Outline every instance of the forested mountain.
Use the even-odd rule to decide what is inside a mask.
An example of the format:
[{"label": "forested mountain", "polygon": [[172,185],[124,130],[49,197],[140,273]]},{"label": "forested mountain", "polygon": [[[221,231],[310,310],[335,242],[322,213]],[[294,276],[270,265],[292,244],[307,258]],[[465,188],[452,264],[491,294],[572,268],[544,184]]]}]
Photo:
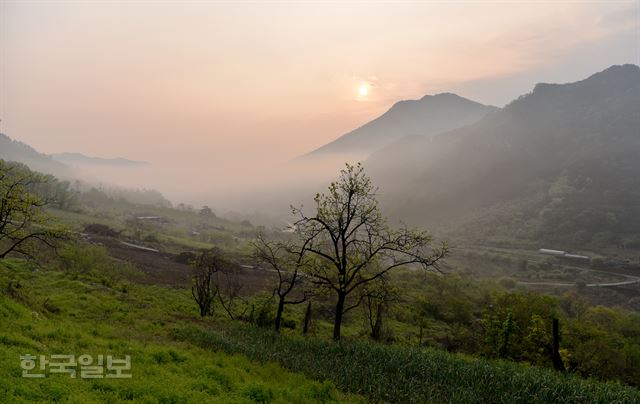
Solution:
[{"label": "forested mountain", "polygon": [[465,234],[473,233],[482,238],[523,238],[561,242],[574,245],[603,244],[640,244],[640,95],[640,67],[633,65],[613,66],[582,81],[566,84],[538,84],[531,93],[521,96],[499,111],[489,115],[474,124],[434,138],[407,137],[385,148],[371,157],[367,164],[384,191],[382,196],[393,215],[410,223],[429,224],[464,224]]},{"label": "forested mountain", "polygon": [[411,135],[418,135],[428,137],[473,123],[498,108],[481,104],[450,93],[444,93],[435,95],[427,95],[418,100],[410,100],[400,101],[395,104],[385,113],[379,117],[329,143],[311,152],[307,156],[334,154],[362,154],[367,155],[403,137]]},{"label": "forested mountain", "polygon": [[71,174],[69,167],[62,163],[54,160],[48,155],[40,153],[30,146],[22,142],[12,139],[4,134],[0,133],[0,159],[19,162],[25,164],[35,171],[66,177]]},{"label": "forested mountain", "polygon": [[[61,184],[66,190],[69,186],[71,180],[74,184],[74,189],[85,191],[88,198],[101,199],[125,200],[131,203],[144,205],[167,206],[171,204],[160,192],[152,189],[139,189],[122,187],[115,184],[107,184],[96,178],[85,178],[77,168],[84,165],[101,165],[111,167],[134,167],[149,164],[120,158],[108,159],[89,157],[76,153],[65,153],[52,156],[41,153],[25,143],[12,139],[6,135],[0,133],[0,159],[9,162],[15,162],[26,165],[30,170],[55,176],[63,181],[55,181],[55,184]],[[69,165],[63,163],[62,161],[69,163]]]}]

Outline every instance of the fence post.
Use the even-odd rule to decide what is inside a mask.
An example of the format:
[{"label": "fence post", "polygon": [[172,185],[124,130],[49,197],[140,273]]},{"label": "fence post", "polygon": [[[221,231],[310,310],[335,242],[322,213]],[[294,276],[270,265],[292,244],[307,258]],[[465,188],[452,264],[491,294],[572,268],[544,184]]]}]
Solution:
[{"label": "fence post", "polygon": [[559,321],[556,317],[553,320],[553,340],[552,355],[552,359],[554,367],[557,371],[565,371],[565,367],[563,363],[562,359],[559,353]]}]

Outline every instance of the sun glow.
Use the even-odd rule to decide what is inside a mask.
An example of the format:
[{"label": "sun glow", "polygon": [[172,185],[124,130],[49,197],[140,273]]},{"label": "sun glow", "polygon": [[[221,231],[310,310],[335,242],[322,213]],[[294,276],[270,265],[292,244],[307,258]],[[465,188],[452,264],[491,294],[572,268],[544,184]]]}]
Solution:
[{"label": "sun glow", "polygon": [[359,87],[358,88],[358,96],[361,98],[363,98],[369,95],[370,89],[370,87],[368,83],[361,83]]}]

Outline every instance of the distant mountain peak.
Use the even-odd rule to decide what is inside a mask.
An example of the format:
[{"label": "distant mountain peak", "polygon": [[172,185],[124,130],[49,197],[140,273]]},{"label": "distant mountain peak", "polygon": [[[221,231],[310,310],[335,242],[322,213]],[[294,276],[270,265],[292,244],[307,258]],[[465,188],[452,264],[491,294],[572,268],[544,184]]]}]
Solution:
[{"label": "distant mountain peak", "polygon": [[451,99],[467,101],[472,101],[468,99],[451,92],[441,92],[443,93],[439,93],[431,95],[428,94],[422,97],[422,99]]},{"label": "distant mountain peak", "polygon": [[361,154],[368,155],[393,142],[403,137],[420,135],[427,136],[433,136],[475,122],[498,108],[484,105],[452,93],[440,93],[433,95],[426,95],[416,100],[402,100],[395,103],[392,107],[379,117],[327,144],[311,152],[307,156],[327,154]]},{"label": "distant mountain peak", "polygon": [[612,74],[618,75],[619,74],[636,74],[640,73],[640,66],[633,64],[624,64],[620,65],[613,65],[602,71],[596,73],[592,75],[588,78],[586,80],[599,76],[604,76]]},{"label": "distant mountain peak", "polygon": [[457,94],[449,92],[441,92],[443,93],[430,94],[426,94],[418,99],[409,99],[397,101],[394,105],[403,104],[408,104],[420,102],[436,102],[446,100],[451,100],[463,102],[468,102],[483,105],[477,102],[461,96]]}]

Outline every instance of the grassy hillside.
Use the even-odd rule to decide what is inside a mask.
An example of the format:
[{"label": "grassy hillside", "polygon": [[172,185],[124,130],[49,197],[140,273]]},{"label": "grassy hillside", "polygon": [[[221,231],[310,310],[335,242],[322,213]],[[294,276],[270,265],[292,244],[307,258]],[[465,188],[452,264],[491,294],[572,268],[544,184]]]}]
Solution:
[{"label": "grassy hillside", "polygon": [[[209,402],[236,403],[269,402],[362,402],[359,397],[338,393],[331,383],[317,382],[284,370],[276,364],[255,364],[242,355],[227,354],[199,348],[188,342],[176,342],[168,338],[168,331],[177,324],[195,319],[196,313],[186,291],[124,283],[109,287],[101,284],[100,277],[76,279],[62,273],[32,268],[23,261],[0,262],[0,395],[0,402],[75,402],[79,403],[128,401],[156,403]],[[21,378],[20,355],[50,355],[55,354],[132,356],[132,379],[74,379],[62,374],[49,374],[43,379]]]},{"label": "grassy hillside", "polygon": [[[509,363],[473,359],[440,351],[366,343],[335,344],[321,339],[304,339],[291,336],[277,337],[270,332],[216,318],[200,320],[187,290],[135,284],[124,280],[113,282],[106,266],[97,272],[80,275],[35,268],[20,260],[0,262],[0,402],[34,401],[109,402],[130,400],[144,402],[363,402],[365,396],[372,401],[408,402],[443,401],[464,402],[543,402],[547,401],[578,402],[639,402],[640,394],[637,390],[619,385],[587,381],[571,376],[561,376],[551,371]],[[44,379],[22,379],[19,357],[28,353],[33,355],[72,354],[132,355],[132,379],[72,379],[64,375],[49,375]],[[335,387],[362,396],[340,393]]]},{"label": "grassy hillside", "polygon": [[570,375],[561,375],[550,370],[506,362],[475,359],[438,350],[393,346],[363,342],[335,344],[324,340],[286,337],[280,337],[268,332],[246,327],[227,328],[223,331],[212,329],[206,330],[190,326],[175,332],[176,339],[197,342],[200,346],[232,353],[243,353],[256,360],[263,362],[275,360],[288,369],[302,373],[314,379],[329,379],[342,389],[367,396],[373,402],[392,402],[413,403],[436,402],[493,402],[526,403],[578,402],[589,403],[633,403],[640,401],[640,391],[618,385],[587,381]]}]

